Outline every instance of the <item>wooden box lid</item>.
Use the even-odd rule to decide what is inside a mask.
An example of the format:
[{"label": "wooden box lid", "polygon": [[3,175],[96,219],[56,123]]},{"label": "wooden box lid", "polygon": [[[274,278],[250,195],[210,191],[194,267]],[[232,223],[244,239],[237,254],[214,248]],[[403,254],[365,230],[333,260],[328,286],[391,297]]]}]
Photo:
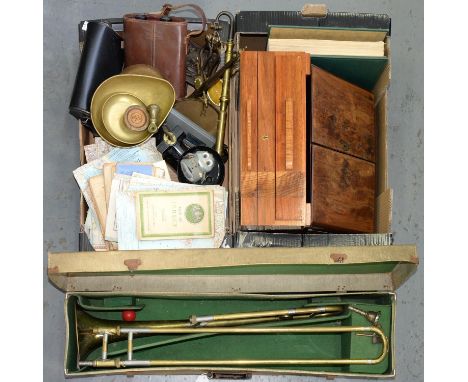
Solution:
[{"label": "wooden box lid", "polygon": [[311,136],[312,142],[335,150],[344,153],[373,162],[376,160],[376,131],[374,117],[374,97],[372,93],[339,78],[313,65],[311,71],[312,95],[311,107],[312,129]]}]

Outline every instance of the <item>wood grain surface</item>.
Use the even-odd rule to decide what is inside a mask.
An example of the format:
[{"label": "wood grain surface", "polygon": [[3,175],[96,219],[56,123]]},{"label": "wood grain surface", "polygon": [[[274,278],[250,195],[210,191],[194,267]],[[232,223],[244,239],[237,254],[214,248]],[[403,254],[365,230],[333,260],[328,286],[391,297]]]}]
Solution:
[{"label": "wood grain surface", "polygon": [[308,54],[294,52],[289,54],[284,52],[274,54],[275,64],[275,85],[276,95],[275,99],[276,107],[276,162],[275,166],[276,172],[275,224],[282,225],[304,226],[306,222],[306,134],[307,125],[306,116],[306,75],[310,73],[310,58]]},{"label": "wood grain surface", "polygon": [[289,226],[300,227],[306,224],[306,132],[307,128],[306,113],[306,75],[310,74],[310,58],[308,54],[293,52],[241,52],[240,84],[241,186],[241,226]]},{"label": "wood grain surface", "polygon": [[257,212],[258,207],[257,202],[257,190],[258,186],[257,179],[257,52],[251,51],[247,52],[245,51],[240,54],[240,141],[240,201],[241,206],[240,225],[257,225],[258,221]]},{"label": "wood grain surface", "polygon": [[374,231],[375,185],[375,164],[316,145],[312,145],[312,225],[333,230],[355,232],[370,233]]},{"label": "wood grain surface", "polygon": [[376,137],[374,117],[374,98],[372,93],[358,87],[331,74],[313,65],[311,70],[312,92],[312,143],[316,143],[344,153],[352,155],[375,163],[376,157]]},{"label": "wood grain surface", "polygon": [[266,52],[258,52],[258,133],[257,137],[258,153],[258,225],[275,225],[275,182],[276,178],[275,174],[276,138],[275,118],[276,106],[275,101],[276,97],[275,78],[275,65],[274,56]]}]

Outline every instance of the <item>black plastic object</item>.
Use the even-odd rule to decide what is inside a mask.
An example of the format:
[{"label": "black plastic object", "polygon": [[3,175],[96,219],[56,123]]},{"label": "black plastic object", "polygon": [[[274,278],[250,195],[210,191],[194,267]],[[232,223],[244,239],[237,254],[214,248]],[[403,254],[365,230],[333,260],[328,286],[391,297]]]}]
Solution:
[{"label": "black plastic object", "polygon": [[123,18],[99,18],[101,19],[85,20],[81,21],[78,25],[78,32],[79,42],[81,46],[84,42],[86,38],[87,26],[88,23],[93,22],[101,22],[106,24],[110,26],[116,32],[123,32]]},{"label": "black plastic object", "polygon": [[[205,146],[213,149],[217,139],[177,110],[172,109],[162,127],[157,135],[157,149],[163,154],[163,158],[175,169],[177,169],[178,162],[186,151],[195,146]],[[169,133],[174,141],[168,141],[163,133]]]},{"label": "black plastic object", "polygon": [[106,79],[121,72],[124,60],[122,45],[122,39],[107,23],[98,21],[91,21],[87,23],[86,36],[76,77],[69,107],[69,112],[75,117],[85,122],[85,125],[89,127],[91,99],[97,87]]},{"label": "black plastic object", "polygon": [[[182,156],[177,167],[178,180],[183,183],[186,183],[202,185],[220,185],[224,182],[225,170],[223,161],[220,155],[213,149],[207,147],[201,146],[196,146],[186,151]],[[205,173],[203,177],[199,180],[193,181],[187,178],[182,169],[182,164],[184,160],[198,153],[206,153],[210,154],[213,161],[213,166],[210,171]]]}]

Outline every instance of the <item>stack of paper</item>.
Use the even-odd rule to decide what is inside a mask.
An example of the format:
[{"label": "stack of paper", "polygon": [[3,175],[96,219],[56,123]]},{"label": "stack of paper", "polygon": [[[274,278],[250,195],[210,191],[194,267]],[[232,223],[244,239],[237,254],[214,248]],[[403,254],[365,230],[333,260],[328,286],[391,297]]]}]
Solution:
[{"label": "stack of paper", "polygon": [[268,39],[268,51],[294,51],[305,52],[314,55],[343,56],[355,56],[376,57],[380,57],[384,56],[384,42],[343,41],[323,40],[289,39]]},{"label": "stack of paper", "polygon": [[[80,188],[84,198],[88,206],[88,214],[86,218],[84,230],[87,234],[90,241],[95,250],[109,250],[112,246],[104,240],[106,214],[107,210],[107,204],[103,203],[106,197],[102,193],[105,189],[105,185],[103,177],[103,168],[106,163],[131,162],[140,162],[151,163],[151,165],[162,167],[162,169],[168,177],[167,167],[160,154],[155,147],[155,141],[138,147],[128,148],[112,148],[104,155],[89,162],[72,172]],[[90,148],[85,145],[85,153],[89,152],[87,157],[92,158],[97,155],[99,150],[107,151],[105,144],[98,149],[99,143],[95,143],[96,146]]]},{"label": "stack of paper", "polygon": [[127,250],[165,248],[216,248],[220,247],[224,238],[227,200],[227,192],[223,186],[199,186],[163,180],[138,174],[135,174],[124,182],[124,190],[116,192],[116,210],[118,245],[120,250]]},{"label": "stack of paper", "polygon": [[366,29],[368,30],[358,30],[354,28],[332,28],[310,27],[276,26],[271,26],[269,33],[268,46],[267,51],[297,51],[306,52],[314,56],[343,56],[366,57],[384,57],[385,39],[388,31]]},{"label": "stack of paper", "polygon": [[[171,248],[207,248],[220,247],[224,238],[227,200],[227,193],[223,186],[199,186],[171,181],[168,169],[160,154],[152,144],[144,146],[127,149],[115,148],[75,170],[74,174],[89,208],[84,228],[90,242],[95,250],[121,250]],[[96,146],[85,149],[88,158],[92,158],[106,150]]]}]

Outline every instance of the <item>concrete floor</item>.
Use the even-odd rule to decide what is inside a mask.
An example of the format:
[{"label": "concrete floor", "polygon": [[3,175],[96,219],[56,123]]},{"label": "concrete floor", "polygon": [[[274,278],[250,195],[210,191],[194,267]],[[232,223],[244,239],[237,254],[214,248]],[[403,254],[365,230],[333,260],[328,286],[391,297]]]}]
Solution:
[{"label": "concrete floor", "polygon": [[[80,20],[110,17],[120,17],[126,13],[137,11],[157,11],[163,1],[95,0],[44,0],[44,238],[44,330],[43,381],[48,382],[64,381],[63,368],[64,333],[63,303],[64,295],[48,283],[46,272],[47,266],[47,251],[76,251],[78,247],[79,215],[79,190],[71,171],[79,165],[77,121],[68,114],[68,105],[79,60],[79,53],[77,41],[77,25]],[[421,261],[418,272],[398,290],[396,347],[397,361],[397,381],[423,381],[423,375],[423,142],[423,0],[350,0],[345,2],[328,0],[327,5],[331,11],[351,11],[389,14],[392,19],[392,78],[389,101],[389,180],[394,190],[393,227],[396,243],[416,243]],[[214,17],[222,8],[234,12],[241,10],[296,10],[302,7],[304,0],[249,1],[193,1],[202,6],[209,17]],[[168,379],[174,382],[195,381],[197,376],[135,376],[133,381],[160,381]],[[323,378],[261,377],[256,376],[252,379],[259,382],[276,381],[324,380]],[[127,381],[127,377],[106,377],[107,381]],[[88,378],[89,382],[101,380],[105,378]]]}]

